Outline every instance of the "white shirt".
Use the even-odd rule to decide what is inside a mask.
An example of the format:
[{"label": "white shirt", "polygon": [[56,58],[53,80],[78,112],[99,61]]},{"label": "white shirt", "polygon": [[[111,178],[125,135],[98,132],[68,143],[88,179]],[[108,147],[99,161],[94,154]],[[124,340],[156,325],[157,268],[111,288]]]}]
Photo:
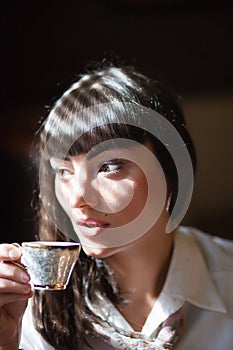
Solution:
[{"label": "white shirt", "polygon": [[[141,333],[147,336],[151,336],[161,322],[185,303],[184,328],[175,350],[233,350],[233,241],[226,240],[206,234],[196,229],[184,227],[179,227],[175,232],[174,249],[167,277],[161,293],[154,305],[142,329]],[[30,302],[23,319],[22,335],[20,348],[27,350],[54,350],[40,335],[33,326]],[[101,316],[108,316],[108,320],[124,330],[132,331],[132,328],[110,301],[103,298],[92,308]],[[88,342],[92,345],[94,350],[109,350],[114,348],[93,337],[88,335]],[[82,350],[90,349],[83,345]]]}]

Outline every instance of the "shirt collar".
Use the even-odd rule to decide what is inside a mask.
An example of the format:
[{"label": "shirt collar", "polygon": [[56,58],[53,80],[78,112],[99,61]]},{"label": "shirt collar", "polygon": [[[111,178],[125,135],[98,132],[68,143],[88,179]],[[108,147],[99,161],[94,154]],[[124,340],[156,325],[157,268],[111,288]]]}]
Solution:
[{"label": "shirt collar", "polygon": [[186,228],[180,227],[175,231],[175,239],[174,250],[170,266],[163,290],[164,294],[173,298],[180,298],[202,308],[219,312],[227,312],[224,304],[212,279],[201,251],[195,239],[185,234]]},{"label": "shirt collar", "polygon": [[150,336],[158,326],[170,315],[178,310],[187,301],[190,303],[206,310],[210,310],[220,312],[226,312],[225,306],[212,280],[199,246],[198,245],[194,238],[184,233],[189,230],[183,227],[176,228],[174,235],[174,245],[172,257],[165,283],[159,297],[155,303],[142,329],[141,333]]}]

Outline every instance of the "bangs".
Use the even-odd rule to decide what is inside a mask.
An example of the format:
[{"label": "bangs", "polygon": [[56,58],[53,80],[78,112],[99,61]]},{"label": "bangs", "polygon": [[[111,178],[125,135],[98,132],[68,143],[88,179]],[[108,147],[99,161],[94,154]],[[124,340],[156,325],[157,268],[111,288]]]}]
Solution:
[{"label": "bangs", "polygon": [[[140,114],[138,110],[139,106],[129,103],[115,102],[113,103],[107,103],[89,107],[81,111],[75,110],[63,110],[58,107],[51,112],[45,124],[42,134],[42,152],[44,157],[48,159],[52,157],[62,158],[90,152],[95,146],[99,145],[98,149],[103,151],[110,148],[117,148],[122,147],[121,138],[128,139],[136,141],[140,143],[144,143],[147,132],[140,128]],[[111,140],[107,143],[103,142]]]}]

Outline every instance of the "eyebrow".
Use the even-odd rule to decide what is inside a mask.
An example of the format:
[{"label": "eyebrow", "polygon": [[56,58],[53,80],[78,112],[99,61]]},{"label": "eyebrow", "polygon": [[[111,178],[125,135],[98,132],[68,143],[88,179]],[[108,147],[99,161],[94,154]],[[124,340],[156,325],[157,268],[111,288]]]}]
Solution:
[{"label": "eyebrow", "polygon": [[63,161],[72,162],[70,157],[66,156],[65,157],[61,157],[57,156],[59,157],[55,157],[53,158],[60,160],[58,161]]},{"label": "eyebrow", "polygon": [[[123,147],[116,142],[114,143],[107,146],[109,147],[103,146],[99,146],[98,149],[95,149],[95,148],[89,151],[87,155],[87,160],[90,160],[107,151],[112,151],[122,149],[129,149],[130,147],[123,146],[125,147]],[[122,147],[119,147],[120,146]]]}]

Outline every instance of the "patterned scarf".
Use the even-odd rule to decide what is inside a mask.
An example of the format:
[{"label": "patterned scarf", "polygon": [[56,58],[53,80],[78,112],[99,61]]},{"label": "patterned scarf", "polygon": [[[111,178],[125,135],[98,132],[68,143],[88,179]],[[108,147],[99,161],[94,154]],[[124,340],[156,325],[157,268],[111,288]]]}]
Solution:
[{"label": "patterned scarf", "polygon": [[102,320],[98,317],[94,315],[88,317],[88,321],[92,323],[93,328],[93,332],[96,336],[100,338],[105,342],[117,349],[128,350],[172,350],[177,342],[181,332],[183,323],[183,316],[184,308],[182,307],[171,315],[163,322],[158,326],[152,337],[147,337],[138,332],[125,331],[124,329],[117,328],[112,324]]}]

